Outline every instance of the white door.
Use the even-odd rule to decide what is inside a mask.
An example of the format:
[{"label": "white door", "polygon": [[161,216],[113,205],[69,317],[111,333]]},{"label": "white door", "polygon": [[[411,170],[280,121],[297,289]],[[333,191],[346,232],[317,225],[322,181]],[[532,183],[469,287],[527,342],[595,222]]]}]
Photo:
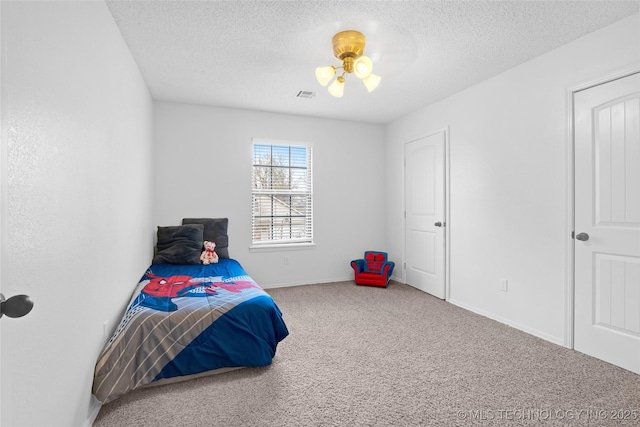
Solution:
[{"label": "white door", "polygon": [[[2,244],[4,237],[4,231],[3,226],[4,222],[3,215],[5,210],[4,187],[6,180],[5,176],[6,166],[7,138],[6,123],[7,123],[5,114],[6,106],[4,100],[4,88],[6,65],[6,59],[5,55],[6,49],[6,38],[4,34],[5,24],[2,17],[2,7],[0,4],[0,294],[2,291],[1,274],[2,259]],[[2,364],[2,348],[1,344],[3,335],[2,328],[2,319],[0,319],[0,427],[2,426],[3,412],[3,406],[2,391],[3,387],[2,374],[3,369]]]},{"label": "white door", "polygon": [[575,239],[574,349],[640,374],[640,73],[574,93],[575,134]]},{"label": "white door", "polygon": [[446,133],[443,131],[406,144],[405,149],[405,232],[406,282],[410,285],[429,293],[441,299],[445,299],[445,149]]},{"label": "white door", "polygon": [[[0,93],[0,173],[0,294],[2,291],[2,286],[1,279],[2,275],[1,271],[2,263],[2,243],[4,236],[3,223],[4,205],[3,186],[5,182],[4,175],[6,168],[4,168],[6,141],[4,132],[5,124],[3,109],[3,105]],[[1,347],[3,333],[2,330],[2,320],[0,317],[0,427],[2,426],[3,401],[2,396],[2,390],[3,386],[2,377],[2,345]],[[0,88],[2,88],[2,83],[0,83]]]}]

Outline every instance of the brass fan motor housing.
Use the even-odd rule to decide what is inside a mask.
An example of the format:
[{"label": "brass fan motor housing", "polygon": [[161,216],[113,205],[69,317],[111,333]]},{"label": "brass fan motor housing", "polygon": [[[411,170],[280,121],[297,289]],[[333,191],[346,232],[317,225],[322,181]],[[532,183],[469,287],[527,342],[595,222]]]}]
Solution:
[{"label": "brass fan motor housing", "polygon": [[352,58],[354,61],[358,58],[363,55],[366,41],[365,36],[360,32],[353,30],[347,30],[338,33],[332,38],[333,45],[333,49],[335,57],[343,61],[347,58]]}]

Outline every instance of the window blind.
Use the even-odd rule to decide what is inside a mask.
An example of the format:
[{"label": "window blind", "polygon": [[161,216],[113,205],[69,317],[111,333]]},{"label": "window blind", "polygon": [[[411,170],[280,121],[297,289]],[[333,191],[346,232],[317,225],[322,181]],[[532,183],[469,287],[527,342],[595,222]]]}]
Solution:
[{"label": "window blind", "polygon": [[305,146],[253,143],[252,209],[252,244],[259,245],[297,243],[311,243],[313,239],[312,204],[312,162],[311,147]]}]

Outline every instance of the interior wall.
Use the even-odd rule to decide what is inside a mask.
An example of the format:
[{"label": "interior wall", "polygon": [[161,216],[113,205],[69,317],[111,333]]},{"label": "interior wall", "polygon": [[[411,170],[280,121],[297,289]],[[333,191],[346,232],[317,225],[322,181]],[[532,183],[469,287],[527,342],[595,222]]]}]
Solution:
[{"label": "interior wall", "polygon": [[32,313],[20,319],[2,318],[2,382],[1,425],[6,426],[88,426],[99,408],[90,395],[95,362],[105,342],[104,321],[110,335],[119,320],[130,293],[148,265],[153,239],[151,220],[152,192],[151,154],[152,100],[141,75],[104,2],[2,2],[2,129],[7,168],[2,170],[7,196],[3,211],[2,291],[6,295],[29,294],[35,303]]},{"label": "interior wall", "polygon": [[[572,87],[640,61],[639,16],[634,15],[398,120],[388,125],[386,154],[389,167],[387,218],[388,245],[394,254],[403,254],[403,195],[402,164],[404,144],[436,129],[450,126],[450,222],[447,229],[450,234],[450,302],[454,303],[560,344],[565,344],[566,296],[570,285],[567,281],[567,245],[572,243],[568,226],[569,155],[568,116],[568,90]],[[508,279],[508,292],[500,291],[501,278]]]},{"label": "interior wall", "polygon": [[[183,217],[229,217],[229,256],[240,261],[251,276],[264,288],[287,285],[335,281],[353,278],[349,260],[361,257],[366,249],[385,249],[385,185],[386,165],[384,149],[384,131],[382,126],[361,123],[241,110],[172,103],[156,102],[154,126],[154,165],[156,189],[154,212],[155,225],[179,225]],[[251,211],[252,141],[254,137],[310,144],[313,148],[313,185],[314,247],[307,249],[263,251],[251,250]]]}]

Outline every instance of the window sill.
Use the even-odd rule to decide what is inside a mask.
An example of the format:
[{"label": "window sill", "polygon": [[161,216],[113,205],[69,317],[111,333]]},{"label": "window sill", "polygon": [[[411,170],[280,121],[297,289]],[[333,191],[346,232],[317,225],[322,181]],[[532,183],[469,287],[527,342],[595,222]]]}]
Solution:
[{"label": "window sill", "polygon": [[314,249],[317,245],[314,243],[291,243],[287,244],[274,244],[254,245],[249,247],[249,252],[253,252],[257,253],[262,252],[287,251],[300,250],[305,250]]}]

